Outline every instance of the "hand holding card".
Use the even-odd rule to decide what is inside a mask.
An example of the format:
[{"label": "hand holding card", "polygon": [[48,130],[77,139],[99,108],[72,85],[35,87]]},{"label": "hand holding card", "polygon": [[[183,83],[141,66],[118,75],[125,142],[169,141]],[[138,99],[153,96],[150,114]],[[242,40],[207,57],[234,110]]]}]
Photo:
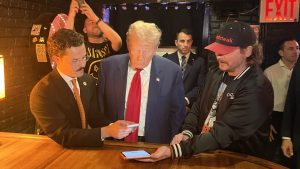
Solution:
[{"label": "hand holding card", "polygon": [[127,128],[134,128],[140,126],[138,125],[140,124],[137,123],[133,124],[127,125]]}]

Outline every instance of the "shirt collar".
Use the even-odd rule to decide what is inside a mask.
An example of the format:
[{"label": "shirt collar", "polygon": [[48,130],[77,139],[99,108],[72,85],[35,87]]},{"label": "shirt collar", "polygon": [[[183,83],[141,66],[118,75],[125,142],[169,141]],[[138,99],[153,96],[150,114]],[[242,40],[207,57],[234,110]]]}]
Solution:
[{"label": "shirt collar", "polygon": [[61,72],[57,66],[57,70],[61,77],[68,83],[73,79],[77,79],[78,78],[74,78],[70,77],[67,75]]},{"label": "shirt collar", "polygon": [[289,69],[284,63],[281,58],[278,62],[281,67],[285,67],[285,68]]},{"label": "shirt collar", "polygon": [[[181,61],[183,55],[182,54],[178,51],[177,50],[178,59]],[[186,55],[184,55],[186,57],[187,61],[189,57],[191,52],[187,53]]]},{"label": "shirt collar", "polygon": [[[146,67],[145,66],[141,72],[143,72],[150,73],[152,64],[152,60],[151,59],[149,63]],[[130,66],[130,61],[129,59],[128,69],[131,71],[135,71],[135,69]]]}]

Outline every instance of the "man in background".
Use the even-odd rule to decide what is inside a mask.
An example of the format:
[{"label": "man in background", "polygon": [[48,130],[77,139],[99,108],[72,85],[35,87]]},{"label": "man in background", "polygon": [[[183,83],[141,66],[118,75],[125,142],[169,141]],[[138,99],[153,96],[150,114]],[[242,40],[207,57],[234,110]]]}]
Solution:
[{"label": "man in background", "polygon": [[199,57],[195,54],[191,52],[192,44],[193,44],[193,40],[191,32],[189,29],[183,28],[177,33],[176,37],[175,44],[177,48],[177,51],[171,54],[167,54],[163,56],[171,60],[180,66],[182,71],[182,75],[185,93],[185,105],[187,106],[187,110],[189,110],[194,102],[195,102],[197,97],[199,93],[199,88],[203,87],[204,81],[205,81],[206,69],[205,63],[203,58]]},{"label": "man in background", "polygon": [[270,130],[270,148],[268,152],[270,159],[268,159],[283,165],[288,166],[288,161],[284,157],[281,150],[281,145],[282,141],[281,134],[281,126],[284,108],[287,92],[291,75],[300,53],[299,49],[299,45],[297,41],[293,38],[288,38],[283,40],[279,43],[278,52],[280,59],[277,63],[267,68],[264,73],[270,81],[272,85],[274,93],[274,105],[272,115],[272,120]]},{"label": "man in background", "polygon": [[89,5],[84,1],[84,3],[79,5],[76,0],[72,0],[70,6],[68,17],[65,28],[70,29],[74,29],[74,23],[76,15],[79,11],[87,17],[84,22],[84,26],[83,31],[86,34],[87,40],[85,44],[87,52],[87,56],[91,58],[86,62],[85,72],[97,79],[98,77],[99,65],[101,60],[106,58],[118,52],[122,45],[122,40],[118,33],[114,31],[111,27],[104,22],[101,17],[97,16]]},{"label": "man in background", "polygon": [[63,28],[59,30],[51,37],[47,40],[47,50],[49,55],[53,60],[57,66],[48,74],[37,83],[31,92],[30,97],[30,105],[31,111],[37,122],[42,128],[45,133],[52,139],[59,144],[65,147],[98,146],[102,146],[102,140],[108,137],[122,139],[132,132],[133,128],[127,128],[127,125],[132,123],[121,120],[107,126],[108,122],[105,118],[104,114],[99,111],[96,88],[96,80],[83,71],[87,60],[86,51],[83,36],[75,31]]},{"label": "man in background", "polygon": [[176,64],[169,60],[159,56],[155,55],[160,42],[161,30],[153,23],[149,23],[141,21],[137,21],[130,25],[127,34],[127,45],[129,53],[127,54],[111,56],[101,62],[101,69],[99,77],[100,82],[99,87],[99,100],[102,111],[113,121],[123,119],[135,122],[139,124],[138,130],[124,139],[131,142],[140,141],[155,143],[169,143],[174,135],[179,132],[185,116],[184,93],[182,78],[182,72]]}]

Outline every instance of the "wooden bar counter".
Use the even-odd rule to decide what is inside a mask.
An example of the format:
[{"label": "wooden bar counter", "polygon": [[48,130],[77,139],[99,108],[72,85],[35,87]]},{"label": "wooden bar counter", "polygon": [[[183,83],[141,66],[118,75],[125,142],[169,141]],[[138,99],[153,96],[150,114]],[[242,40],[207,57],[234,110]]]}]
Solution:
[{"label": "wooden bar counter", "polygon": [[105,141],[105,146],[97,148],[65,149],[46,136],[37,135],[0,132],[0,169],[52,169],[99,169],[179,169],[202,169],[219,169],[223,168],[246,169],[280,168],[285,168],[277,164],[258,158],[242,154],[225,151],[216,151],[208,153],[201,153],[201,154],[189,159],[178,159],[174,160],[168,159],[153,163],[145,163],[132,160],[125,160],[120,157],[120,152],[123,151],[143,149],[153,153],[159,145],[143,143],[129,144],[129,143],[110,141]]}]

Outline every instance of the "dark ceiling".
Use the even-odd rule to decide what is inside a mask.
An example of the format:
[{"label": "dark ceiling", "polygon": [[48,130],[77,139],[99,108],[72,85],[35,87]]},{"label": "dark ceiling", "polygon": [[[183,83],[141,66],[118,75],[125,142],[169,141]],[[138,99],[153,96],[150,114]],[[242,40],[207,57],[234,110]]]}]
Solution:
[{"label": "dark ceiling", "polygon": [[[91,6],[95,5],[108,4],[113,4],[132,3],[163,3],[182,2],[212,2],[212,3],[217,5],[219,4],[226,8],[231,7],[236,7],[243,3],[252,3],[259,4],[259,0],[125,0],[87,0],[85,1],[91,5]],[[54,4],[59,4],[63,6],[68,8],[71,1],[69,0],[48,0],[49,5]]]},{"label": "dark ceiling", "polygon": [[[109,5],[123,4],[126,2],[127,4],[132,3],[160,3],[164,2],[166,3],[185,2],[211,2],[214,10],[215,11],[221,16],[232,16],[237,15],[243,13],[251,12],[258,13],[257,11],[259,8],[259,0],[125,0],[85,0],[93,9],[95,11],[101,9],[104,4]],[[71,0],[47,0],[47,5],[52,6],[59,6],[61,10],[62,13],[68,13],[69,7]]]}]

